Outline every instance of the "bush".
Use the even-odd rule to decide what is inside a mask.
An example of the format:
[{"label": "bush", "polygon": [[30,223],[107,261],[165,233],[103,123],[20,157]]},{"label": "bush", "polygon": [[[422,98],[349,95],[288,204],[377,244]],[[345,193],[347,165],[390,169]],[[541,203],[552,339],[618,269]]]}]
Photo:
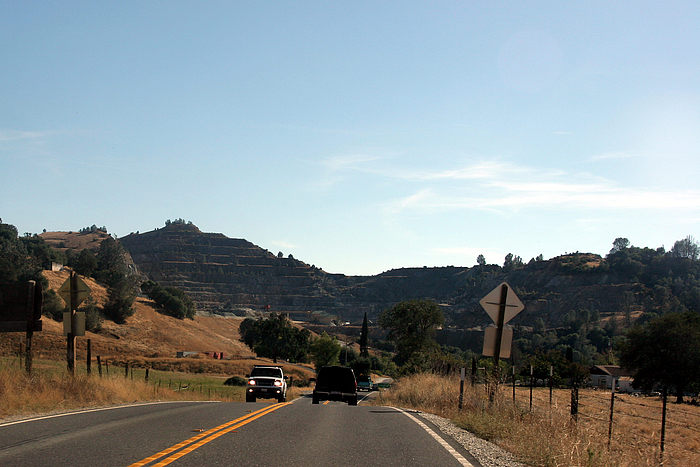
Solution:
[{"label": "bush", "polygon": [[86,300],[86,302],[77,310],[85,313],[85,328],[87,331],[96,332],[100,331],[102,327],[103,318],[98,307],[92,296]]},{"label": "bush", "polygon": [[50,289],[45,291],[43,297],[42,314],[56,321],[61,322],[63,317],[62,312],[67,311],[67,307],[61,298],[52,290]]},{"label": "bush", "polygon": [[222,384],[229,386],[246,386],[247,382],[247,379],[240,376],[233,376],[229,378]]},{"label": "bush", "polygon": [[150,280],[145,282],[141,286],[141,290],[151,299],[156,303],[158,311],[170,316],[180,319],[189,318],[193,320],[196,313],[196,309],[194,303],[185,292],[175,287],[163,287],[159,284]]}]

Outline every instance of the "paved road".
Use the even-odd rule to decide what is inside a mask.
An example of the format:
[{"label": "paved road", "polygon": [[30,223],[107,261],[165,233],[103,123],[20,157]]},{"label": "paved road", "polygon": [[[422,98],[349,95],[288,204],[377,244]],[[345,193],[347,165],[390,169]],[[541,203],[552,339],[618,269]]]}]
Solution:
[{"label": "paved road", "polygon": [[322,465],[355,466],[380,464],[390,466],[421,465],[457,466],[462,465],[479,465],[461,446],[444,440],[435,434],[438,430],[416,414],[406,413],[387,407],[362,406],[352,407],[336,402],[314,405],[309,398],[301,398],[289,403],[191,403],[183,402],[145,405],[86,412],[19,423],[0,425],[0,466],[84,466],[171,465],[178,466],[235,465],[273,465],[296,466]]}]

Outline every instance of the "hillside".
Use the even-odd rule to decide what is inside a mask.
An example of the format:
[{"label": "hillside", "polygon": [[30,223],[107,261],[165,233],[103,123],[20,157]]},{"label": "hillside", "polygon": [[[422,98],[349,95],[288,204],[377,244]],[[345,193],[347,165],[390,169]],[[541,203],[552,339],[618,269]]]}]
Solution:
[{"label": "hillside", "polygon": [[[490,320],[478,303],[479,299],[504,280],[512,285],[526,306],[526,310],[510,323],[525,329],[542,328],[564,332],[586,326],[585,333],[590,332],[593,325],[611,327],[605,332],[608,337],[616,335],[639,317],[675,309],[699,307],[700,289],[695,278],[700,276],[699,262],[662,249],[627,247],[605,257],[588,253],[574,253],[512,266],[485,265],[472,267],[406,268],[391,270],[375,276],[350,276],[331,274],[297,259],[274,254],[246,240],[229,238],[219,233],[205,233],[192,224],[170,223],[164,227],[143,233],[133,233],[119,240],[130,254],[138,272],[162,284],[179,287],[191,296],[200,312],[243,316],[251,310],[286,312],[294,319],[327,326],[333,320],[359,325],[365,312],[373,322],[382,311],[401,300],[430,298],[440,304],[445,315],[444,342],[477,349],[479,341],[466,331],[479,335]],[[600,352],[608,341],[599,336],[597,346]]]},{"label": "hillside", "polygon": [[60,251],[67,252],[79,252],[85,249],[96,251],[103,240],[110,237],[108,233],[100,230],[96,230],[91,232],[75,232],[71,231],[49,232],[45,232],[40,235],[46,242],[51,247]]},{"label": "hillside", "polygon": [[[224,352],[224,356],[245,359],[253,358],[254,354],[239,339],[238,327],[242,319],[211,316],[198,316],[193,320],[180,320],[155,312],[152,301],[139,297],[134,304],[135,314],[123,325],[118,325],[108,320],[104,320],[102,332],[96,333],[87,332],[84,338],[78,338],[78,355],[85,355],[86,339],[90,338],[93,356],[99,355],[103,358],[117,361],[132,360],[145,361],[149,359],[160,361],[170,361],[173,367],[179,363],[186,364],[188,359],[175,359],[177,351],[209,351]],[[47,317],[43,317],[43,331],[36,333],[34,340],[35,355],[39,358],[65,359],[65,338],[62,331],[62,324]],[[16,351],[22,337],[19,333],[5,334],[0,342],[3,355]],[[44,270],[44,274],[48,281],[50,289],[57,290],[69,276],[69,271],[53,272]],[[107,295],[105,288],[88,278],[82,278],[91,290],[91,295],[101,307]]]},{"label": "hillside", "polygon": [[265,309],[269,305],[272,310],[289,312],[295,318],[307,321],[319,321],[319,316],[334,316],[343,321],[360,322],[365,311],[374,320],[382,310],[402,300],[426,297],[442,304],[450,326],[464,328],[487,325],[489,321],[477,301],[503,280],[513,285],[527,305],[528,313],[518,317],[514,324],[530,324],[537,318],[542,318],[553,326],[559,325],[570,310],[582,307],[593,307],[604,317],[625,307],[640,310],[645,308],[644,292],[637,278],[611,272],[601,256],[588,254],[565,255],[548,261],[539,261],[508,271],[498,266],[423,268],[403,268],[368,277],[331,274],[293,258],[279,257],[243,239],[232,239],[218,233],[203,233],[195,225],[173,224],[147,233],[133,234],[120,239],[140,270],[154,280],[184,289],[193,299],[199,310],[226,313],[241,308]]}]

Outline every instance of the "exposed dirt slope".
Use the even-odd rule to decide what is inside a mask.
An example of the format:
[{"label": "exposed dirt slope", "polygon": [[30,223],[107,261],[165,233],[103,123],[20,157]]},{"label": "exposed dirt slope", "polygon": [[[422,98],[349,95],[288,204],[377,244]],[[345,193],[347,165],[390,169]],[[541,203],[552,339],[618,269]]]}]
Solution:
[{"label": "exposed dirt slope", "polygon": [[88,232],[84,233],[76,232],[68,232],[60,231],[58,232],[45,232],[39,235],[52,247],[62,251],[72,250],[78,252],[84,249],[97,250],[101,242],[110,236],[108,233],[102,231]]},{"label": "exposed dirt slope", "polygon": [[[78,355],[85,355],[87,338],[91,339],[92,354],[111,359],[141,359],[145,358],[164,359],[175,358],[177,351],[223,352],[225,358],[253,358],[254,354],[240,341],[238,329],[242,318],[197,316],[194,320],[180,320],[160,314],[153,309],[153,302],[147,299],[139,298],[134,302],[135,314],[123,325],[118,325],[105,319],[103,329],[99,334],[87,332],[85,336],[77,339]],[[33,346],[37,357],[57,359],[65,358],[65,340],[62,330],[62,323],[58,323],[47,317],[43,317],[43,331],[35,333]],[[0,334],[0,348],[5,355],[17,349],[23,337],[20,333]],[[53,272],[45,270],[44,275],[48,279],[51,289],[57,290],[69,276],[69,271]],[[106,289],[89,278],[82,278],[90,288],[94,299],[101,306],[107,298]]]}]

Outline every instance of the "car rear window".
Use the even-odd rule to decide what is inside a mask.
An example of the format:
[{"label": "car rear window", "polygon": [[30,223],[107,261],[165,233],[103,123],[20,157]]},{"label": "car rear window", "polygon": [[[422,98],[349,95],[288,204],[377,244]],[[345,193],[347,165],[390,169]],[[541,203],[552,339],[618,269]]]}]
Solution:
[{"label": "car rear window", "polygon": [[348,391],[354,391],[355,385],[355,381],[354,374],[350,368],[340,367],[322,367],[319,372],[316,385],[319,388],[341,389]]}]

